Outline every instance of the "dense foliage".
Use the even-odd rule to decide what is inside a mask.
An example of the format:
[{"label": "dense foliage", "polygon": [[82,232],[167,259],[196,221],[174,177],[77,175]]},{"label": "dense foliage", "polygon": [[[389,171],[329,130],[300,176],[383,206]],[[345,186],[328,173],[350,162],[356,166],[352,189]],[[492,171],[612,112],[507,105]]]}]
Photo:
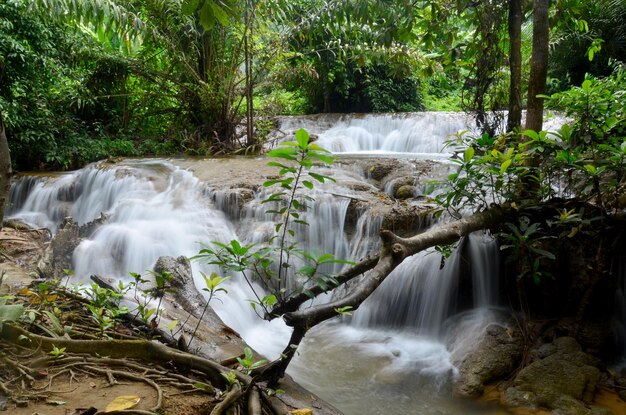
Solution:
[{"label": "dense foliage", "polygon": [[[400,0],[318,1],[250,0],[243,2],[204,0],[165,0],[153,2],[121,0],[11,0],[0,4],[0,108],[5,118],[14,164],[19,169],[70,169],[109,156],[229,153],[263,140],[272,125],[273,115],[327,111],[350,112],[380,112],[469,109],[477,112],[485,130],[492,133],[502,118],[488,119],[491,110],[505,110],[509,92],[507,18],[507,1],[480,2],[423,0],[415,2]],[[553,3],[550,16],[551,38],[550,94],[581,85],[586,72],[598,77],[609,75],[616,62],[624,61],[624,4],[618,1],[561,0]],[[524,12],[522,47],[524,68],[529,65],[532,24],[528,7]],[[524,91],[528,80],[524,69],[522,83]],[[242,128],[246,117],[251,129]]]},{"label": "dense foliage", "polygon": [[0,62],[4,70],[0,79],[0,106],[4,116],[13,158],[18,168],[69,168],[112,155],[133,155],[134,149],[131,141],[116,139],[124,121],[123,104],[119,99],[101,97],[118,93],[125,87],[129,62],[118,55],[107,53],[90,39],[80,33],[55,25],[47,24],[32,18],[24,4],[10,1],[0,4]]}]

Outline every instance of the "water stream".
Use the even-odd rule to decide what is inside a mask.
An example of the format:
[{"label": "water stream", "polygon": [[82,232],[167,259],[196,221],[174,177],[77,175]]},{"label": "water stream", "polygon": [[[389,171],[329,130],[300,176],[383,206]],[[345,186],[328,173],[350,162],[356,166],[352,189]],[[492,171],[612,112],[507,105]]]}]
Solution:
[{"label": "water stream", "polygon": [[[484,408],[449,397],[456,370],[451,361],[451,352],[457,352],[494,316],[481,310],[498,305],[496,278],[498,272],[497,247],[489,235],[477,234],[463,242],[463,256],[459,249],[442,265],[441,254],[429,251],[407,259],[349,319],[331,321],[311,331],[288,372],[300,382],[347,414],[432,414],[495,413],[493,408]],[[67,214],[82,224],[105,215],[108,219],[74,251],[75,280],[87,280],[91,274],[129,280],[128,272],[150,270],[159,256],[195,255],[204,243],[237,239],[247,244],[265,240],[273,231],[273,217],[265,212],[263,188],[258,186],[266,176],[277,173],[265,167],[265,158],[216,160],[128,160],[112,165],[97,163],[79,171],[46,178],[25,175],[16,181],[10,192],[7,216],[55,231]],[[339,154],[340,161],[330,172],[338,182],[317,188],[312,212],[307,216],[310,226],[302,230],[302,243],[308,249],[357,260],[378,248],[377,232],[382,222],[381,214],[366,208],[354,211],[350,202],[383,191],[362,166],[379,159],[399,157],[398,165],[415,166],[415,159],[444,160],[443,141],[450,135],[469,127],[465,115],[427,113],[407,115],[329,116],[285,119],[281,128],[285,133],[303,127],[318,135],[318,143]],[[286,345],[290,331],[280,320],[268,323],[256,318],[247,300],[253,296],[239,275],[227,281],[228,294],[212,304],[225,323],[237,330],[253,348],[273,359]],[[199,271],[209,272],[216,269],[193,262],[197,286],[203,287]],[[455,324],[455,340],[446,342],[451,317],[465,324]],[[470,304],[458,304],[461,288],[474,287],[464,297],[471,299]]]}]

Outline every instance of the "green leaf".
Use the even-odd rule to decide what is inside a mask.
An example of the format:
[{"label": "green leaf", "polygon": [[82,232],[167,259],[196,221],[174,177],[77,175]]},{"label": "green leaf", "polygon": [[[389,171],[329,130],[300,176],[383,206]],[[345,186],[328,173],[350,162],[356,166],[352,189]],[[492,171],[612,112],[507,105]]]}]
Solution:
[{"label": "green leaf", "polygon": [[324,183],[326,179],[327,180],[332,181],[334,182],[336,180],[332,178],[332,177],[315,173],[311,172],[307,173],[313,178],[321,183]]},{"label": "green leaf", "polygon": [[591,91],[592,81],[588,79],[587,79],[582,83],[581,87],[583,91],[583,92],[588,93]]},{"label": "green leaf", "polygon": [[[297,150],[293,148],[287,147],[280,147],[271,151],[266,154],[270,157],[280,158],[290,160],[296,160]],[[287,143],[283,143],[282,142],[283,146],[289,144]]]},{"label": "green leaf", "polygon": [[311,152],[307,155],[311,158],[313,158],[321,161],[327,164],[333,164],[334,162],[334,157],[325,154],[321,154],[316,152]]},{"label": "green leaf", "polygon": [[202,27],[205,31],[210,31],[214,27],[215,21],[214,14],[211,6],[210,1],[206,1],[200,11],[199,18],[200,23]]},{"label": "green leaf", "polygon": [[228,15],[225,10],[213,1],[209,0],[204,0],[209,3],[212,9],[213,13],[215,17],[221,25],[226,27],[230,25],[230,23]]},{"label": "green leaf", "polygon": [[314,186],[312,182],[305,180],[303,180],[302,185],[308,189],[312,190]]},{"label": "green leaf", "polygon": [[183,15],[185,15],[190,16],[194,14],[198,8],[199,4],[199,0],[183,0],[181,7],[181,11]]},{"label": "green leaf", "polygon": [[590,164],[586,164],[585,166],[584,164],[584,169],[589,173],[593,175],[597,174],[597,170],[595,166]]},{"label": "green leaf", "polygon": [[538,133],[533,130],[528,129],[530,130],[525,130],[523,133],[523,135],[532,139],[533,140],[539,140],[540,138]]},{"label": "green leaf", "polygon": [[617,125],[618,121],[617,117],[613,116],[610,116],[605,122],[605,126],[607,131],[611,129],[616,125]]},{"label": "green leaf", "polygon": [[507,159],[509,160],[505,160],[501,165],[500,169],[500,173],[503,174],[508,168],[511,164],[512,163],[512,159]]},{"label": "green leaf", "polygon": [[0,305],[0,322],[5,321],[15,321],[19,319],[23,315],[24,311],[24,307],[19,304],[14,305],[9,303],[8,305]]},{"label": "green leaf", "polygon": [[301,148],[306,149],[308,145],[309,141],[309,135],[307,131],[303,129],[300,129],[295,132],[296,141]]},{"label": "green leaf", "polygon": [[469,163],[472,159],[474,157],[475,151],[473,147],[469,147],[465,150],[464,155],[464,159],[465,163]]}]

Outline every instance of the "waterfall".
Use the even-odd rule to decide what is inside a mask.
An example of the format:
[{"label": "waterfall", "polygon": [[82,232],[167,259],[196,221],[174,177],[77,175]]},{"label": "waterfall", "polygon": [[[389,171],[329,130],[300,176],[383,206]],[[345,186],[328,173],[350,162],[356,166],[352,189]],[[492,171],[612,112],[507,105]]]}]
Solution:
[{"label": "waterfall", "polygon": [[[197,161],[193,168],[204,177],[179,167],[176,161],[152,160],[131,160],[113,165],[98,163],[76,172],[48,177],[20,177],[12,186],[6,215],[38,227],[49,227],[54,233],[65,216],[72,216],[80,225],[105,215],[107,220],[76,248],[73,259],[76,280],[86,280],[93,274],[125,280],[130,272],[143,272],[152,267],[159,256],[196,255],[201,247],[215,241],[226,242],[235,239],[245,244],[265,242],[274,232],[275,218],[262,201],[270,191],[255,183],[246,182],[245,170],[228,185],[213,179],[214,169],[223,169],[226,162]],[[398,414],[408,410],[401,402],[419,405],[414,399],[424,399],[445,412],[450,399],[442,403],[440,396],[448,390],[455,371],[444,342],[447,320],[459,311],[457,301],[461,279],[471,273],[474,307],[497,304],[497,247],[489,236],[478,234],[468,237],[465,251],[458,249],[442,264],[440,253],[429,251],[407,258],[349,320],[330,322],[311,331],[290,371],[300,381],[348,413],[382,413],[385,407],[398,406]],[[379,189],[358,161],[370,156],[363,154],[351,160],[340,153],[375,153],[374,158],[404,153],[403,157],[441,157],[443,143],[450,135],[468,127],[466,115],[425,113],[404,115],[318,116],[307,119],[284,119],[282,130],[288,132],[302,125],[318,136],[318,144],[340,154],[341,163],[321,173],[332,175],[338,182],[319,185],[309,194],[314,200],[304,218],[309,224],[295,229],[301,247],[312,252],[333,254],[336,258],[358,260],[377,251],[379,244],[378,232],[384,220],[380,213],[368,210],[369,203],[383,197],[385,189]],[[280,319],[269,323],[257,318],[248,301],[254,296],[241,275],[233,274],[225,284],[228,294],[211,304],[224,322],[239,332],[249,345],[269,357],[276,357],[285,346],[291,330]],[[360,380],[353,402],[342,406],[338,399],[350,400],[351,389],[342,392],[336,383],[347,380],[328,371],[341,372]],[[199,272],[219,272],[217,268],[193,261],[192,265],[197,287],[201,289],[204,283]],[[243,169],[254,169],[266,160],[246,159]],[[342,266],[336,264],[325,271],[338,273]],[[382,412],[367,411],[368,405],[378,406]],[[364,398],[363,394],[380,399],[378,404]],[[386,399],[378,397],[378,392],[387,389]],[[403,382],[407,387],[397,389],[397,382]],[[319,359],[330,361],[318,366]],[[423,406],[423,413],[433,412]],[[413,394],[419,388],[424,394]]]},{"label": "waterfall", "polygon": [[373,114],[357,116],[331,115],[317,117],[315,125],[298,125],[294,123],[292,118],[282,118],[281,131],[292,131],[298,128],[307,128],[319,136],[318,145],[335,153],[370,153],[387,154],[410,153],[414,156],[418,154],[428,154],[432,157],[436,157],[442,152],[445,141],[458,132],[465,130],[473,130],[471,118],[465,114],[434,112],[425,112],[408,114]]}]

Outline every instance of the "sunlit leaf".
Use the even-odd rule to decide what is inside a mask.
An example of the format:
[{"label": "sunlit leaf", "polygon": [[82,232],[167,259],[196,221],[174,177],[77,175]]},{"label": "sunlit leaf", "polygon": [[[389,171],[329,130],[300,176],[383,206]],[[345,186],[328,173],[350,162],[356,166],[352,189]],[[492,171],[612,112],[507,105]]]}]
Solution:
[{"label": "sunlit leaf", "polygon": [[141,398],[135,395],[124,395],[117,397],[106,406],[105,412],[111,412],[124,410],[132,408],[140,402]]}]

